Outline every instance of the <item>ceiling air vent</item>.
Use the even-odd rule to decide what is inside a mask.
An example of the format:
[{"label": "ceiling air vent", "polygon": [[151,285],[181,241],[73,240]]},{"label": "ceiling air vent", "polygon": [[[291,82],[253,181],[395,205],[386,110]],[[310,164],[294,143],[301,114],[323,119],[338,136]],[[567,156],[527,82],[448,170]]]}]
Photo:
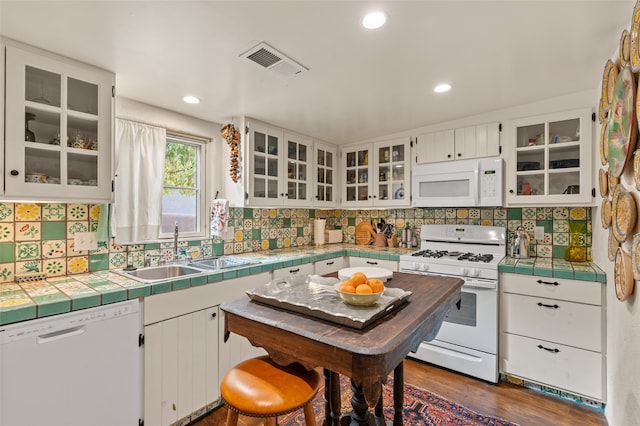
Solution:
[{"label": "ceiling air vent", "polygon": [[262,67],[274,72],[280,76],[286,78],[298,75],[305,71],[308,71],[308,69],[267,44],[262,42],[243,53],[240,56],[248,59]]}]

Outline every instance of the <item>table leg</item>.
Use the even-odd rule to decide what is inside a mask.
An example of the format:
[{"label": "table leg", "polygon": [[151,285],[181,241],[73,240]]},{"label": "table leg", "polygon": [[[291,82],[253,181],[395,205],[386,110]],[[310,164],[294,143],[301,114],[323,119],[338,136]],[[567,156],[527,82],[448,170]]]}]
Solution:
[{"label": "table leg", "polygon": [[400,363],[394,370],[394,417],[393,426],[403,426],[403,409],[404,397],[403,399],[404,391],[404,377],[403,362]]},{"label": "table leg", "polygon": [[365,399],[363,391],[361,386],[356,386],[352,378],[351,383],[351,387],[353,394],[351,399],[351,403],[353,410],[351,414],[351,421],[350,426],[369,425],[369,415],[368,406]]},{"label": "table leg", "polygon": [[341,408],[340,375],[327,369],[324,369],[325,387],[325,417],[324,426],[337,426],[340,424]]}]

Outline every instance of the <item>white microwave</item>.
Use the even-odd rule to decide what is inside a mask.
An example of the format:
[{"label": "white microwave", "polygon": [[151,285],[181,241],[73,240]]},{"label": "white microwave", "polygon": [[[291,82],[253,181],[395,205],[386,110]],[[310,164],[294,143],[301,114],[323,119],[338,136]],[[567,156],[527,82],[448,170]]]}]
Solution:
[{"label": "white microwave", "polygon": [[503,160],[498,157],[491,157],[414,165],[412,177],[412,207],[460,207],[501,206],[503,201]]}]

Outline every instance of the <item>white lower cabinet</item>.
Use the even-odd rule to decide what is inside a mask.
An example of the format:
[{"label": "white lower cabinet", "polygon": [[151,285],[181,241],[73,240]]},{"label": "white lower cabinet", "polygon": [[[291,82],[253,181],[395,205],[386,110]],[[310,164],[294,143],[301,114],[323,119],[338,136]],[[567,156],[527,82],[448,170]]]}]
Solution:
[{"label": "white lower cabinet", "polygon": [[273,271],[273,279],[283,279],[289,277],[295,276],[312,275],[314,272],[314,265],[311,263],[303,264],[285,268],[279,269]]},{"label": "white lower cabinet", "polygon": [[322,275],[336,272],[345,267],[345,257],[339,257],[320,261],[316,261],[313,265],[315,275]]},{"label": "white lower cabinet", "polygon": [[220,304],[245,296],[245,291],[267,282],[272,278],[269,272],[151,296],[144,299],[145,346],[144,389],[144,416],[145,424],[162,426],[171,424],[218,400],[220,380],[230,367],[245,359],[265,353],[262,349],[253,347],[245,338],[233,335],[224,342],[224,314],[219,308]]},{"label": "white lower cabinet", "polygon": [[359,257],[350,256],[348,261],[349,263],[349,267],[376,267],[388,269],[394,272],[398,272],[398,261],[387,260],[381,259],[373,259],[369,258]]},{"label": "white lower cabinet", "polygon": [[603,283],[504,273],[501,277],[501,372],[510,375],[604,402],[605,366],[604,340],[605,320],[603,307],[604,295]]}]

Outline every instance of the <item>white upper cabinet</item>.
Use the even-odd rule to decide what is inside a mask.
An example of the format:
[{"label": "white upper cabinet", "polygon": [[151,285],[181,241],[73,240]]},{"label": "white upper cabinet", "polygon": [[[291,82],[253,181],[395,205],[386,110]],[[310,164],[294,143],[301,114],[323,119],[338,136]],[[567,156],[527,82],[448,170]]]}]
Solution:
[{"label": "white upper cabinet", "polygon": [[28,47],[9,43],[4,49],[6,69],[4,163],[5,197],[9,199],[49,200],[95,202],[108,202],[112,200],[113,104],[114,74]]},{"label": "white upper cabinet", "polygon": [[344,184],[342,188],[342,207],[403,206],[410,206],[410,142],[408,138],[392,140],[347,147],[342,150],[341,155],[342,169],[344,173]]},{"label": "white upper cabinet", "polygon": [[593,203],[592,160],[593,141],[592,136],[592,113],[590,108],[516,120],[508,125],[509,144],[506,179],[507,205],[532,205],[549,204],[556,205],[579,204],[589,204]]},{"label": "white upper cabinet", "polygon": [[250,206],[309,206],[311,202],[311,170],[313,151],[311,139],[256,121],[252,120],[249,123],[249,141],[247,185],[246,191],[249,195],[247,203]]},{"label": "white upper cabinet", "polygon": [[336,187],[338,180],[338,166],[337,147],[332,145],[316,141],[314,141],[314,169],[313,167],[314,197],[313,204],[317,207],[333,207],[337,206],[337,195]]},{"label": "white upper cabinet", "polygon": [[500,123],[491,123],[464,127],[423,134],[416,137],[415,142],[416,162],[417,164],[464,159],[496,156],[500,155]]}]

